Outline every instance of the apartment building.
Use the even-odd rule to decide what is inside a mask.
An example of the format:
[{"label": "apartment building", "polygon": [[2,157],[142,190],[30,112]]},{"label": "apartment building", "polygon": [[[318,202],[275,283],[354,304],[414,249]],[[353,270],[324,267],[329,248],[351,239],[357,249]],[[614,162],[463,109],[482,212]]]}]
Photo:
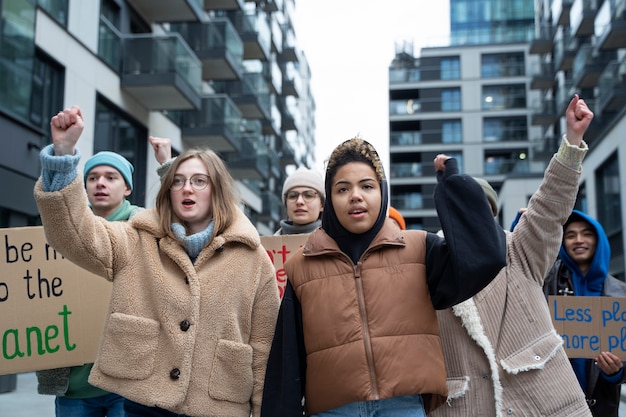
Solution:
[{"label": "apartment building", "polygon": [[626,179],[621,168],[626,166],[626,4],[626,0],[589,0],[489,1],[451,0],[451,37],[447,46],[422,48],[418,56],[414,57],[411,45],[398,45],[396,55],[389,68],[391,204],[400,209],[410,227],[435,230],[439,227],[431,195],[436,181],[431,162],[437,153],[444,152],[457,158],[463,172],[487,179],[499,193],[500,203],[499,223],[505,228],[509,227],[519,208],[524,207],[541,180],[546,164],[558,146],[565,129],[564,112],[572,96],[577,92],[588,104],[596,116],[586,135],[590,150],[584,162],[576,207],[598,219],[607,232],[611,246],[610,273],[624,280],[626,270],[624,252],[626,235],[623,224],[626,214],[623,192]]},{"label": "apartment building", "polygon": [[120,152],[135,165],[135,187],[131,198],[134,204],[152,206],[159,187],[155,160],[147,139],[149,135],[172,138],[175,155],[188,147],[209,146],[221,155],[235,178],[243,201],[242,208],[262,234],[273,234],[281,217],[281,187],[287,171],[294,166],[314,166],[315,104],[309,87],[310,71],[303,51],[299,50],[292,20],[295,0],[244,1],[240,0],[0,0],[0,128],[4,150],[0,154],[0,227],[12,227],[38,224],[38,213],[31,193],[39,172],[38,151],[49,142],[49,118],[58,111],[75,103],[82,108],[86,127],[78,146],[84,160],[101,149]]},{"label": "apartment building", "polygon": [[509,198],[500,215],[512,213],[525,205],[529,193],[536,189],[537,179],[545,166],[545,157],[535,145],[542,131],[530,121],[530,104],[540,98],[540,94],[530,88],[530,71],[540,59],[529,54],[529,41],[533,37],[534,13],[533,0],[499,1],[452,1],[450,5],[450,39],[448,45],[422,48],[418,56],[414,56],[412,44],[397,45],[396,55],[389,68],[390,185],[391,204],[402,212],[409,228],[438,231],[439,225],[432,197],[436,179],[432,161],[437,154],[445,153],[456,158],[462,172],[487,179],[498,192],[507,178],[522,175],[527,179],[517,189],[517,201]]},{"label": "apartment building", "polygon": [[609,272],[623,280],[626,270],[624,257],[626,206],[624,193],[626,178],[626,143],[626,0],[542,0],[537,2],[536,15],[537,26],[530,52],[540,58],[539,64],[531,75],[533,88],[540,92],[541,99],[533,110],[532,118],[535,124],[541,127],[543,138],[562,134],[564,124],[563,113],[570,98],[575,92],[584,98],[594,112],[594,121],[586,136],[590,150],[584,162],[579,194],[576,206],[598,220],[606,231],[611,247],[611,260]]}]

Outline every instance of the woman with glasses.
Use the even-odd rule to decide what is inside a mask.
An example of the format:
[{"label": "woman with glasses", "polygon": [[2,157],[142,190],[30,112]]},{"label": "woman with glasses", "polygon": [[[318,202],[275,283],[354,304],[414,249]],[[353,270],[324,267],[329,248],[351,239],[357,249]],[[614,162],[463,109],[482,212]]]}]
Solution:
[{"label": "woman with glasses", "polygon": [[321,225],[321,215],[325,199],[324,182],[321,174],[313,170],[301,167],[288,176],[283,185],[283,203],[287,214],[287,218],[280,221],[280,228],[276,231],[275,235],[283,235],[311,233]]},{"label": "woman with glasses", "polygon": [[279,298],[272,263],[260,243],[258,232],[239,208],[233,180],[221,159],[211,150],[187,150],[177,157],[163,174],[155,208],[143,211],[127,222],[110,223],[90,213],[81,177],[76,174],[81,152],[75,146],[84,127],[80,109],[75,106],[58,113],[51,121],[52,143],[41,151],[42,174],[34,190],[48,242],[76,264],[113,282],[109,312],[105,322],[99,352],[89,378],[90,384],[125,397],[126,416],[227,416],[240,417],[259,416],[266,364],[278,312]]}]

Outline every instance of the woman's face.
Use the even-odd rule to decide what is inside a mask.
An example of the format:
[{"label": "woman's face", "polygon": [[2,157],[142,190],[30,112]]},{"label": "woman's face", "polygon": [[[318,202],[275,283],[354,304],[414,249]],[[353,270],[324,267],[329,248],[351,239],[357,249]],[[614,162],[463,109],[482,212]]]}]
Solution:
[{"label": "woman's face", "polygon": [[183,188],[177,191],[170,189],[170,196],[172,203],[172,208],[177,217],[182,221],[186,223],[189,235],[205,230],[212,219],[212,213],[211,200],[212,188],[210,183],[210,179],[207,178],[208,184],[204,189],[198,190],[193,187],[190,180],[194,175],[201,174],[208,177],[208,170],[202,161],[197,158],[190,158],[179,165],[174,176],[184,180]]},{"label": "woman's face", "polygon": [[319,216],[323,208],[321,198],[315,190],[309,187],[302,187],[298,186],[292,188],[287,192],[286,203],[287,214],[290,220],[296,225],[305,225],[313,222],[319,219]]},{"label": "woman's face", "polygon": [[372,228],[380,213],[382,200],[381,189],[374,170],[371,166],[363,162],[351,162],[339,168],[332,180],[331,191],[331,197],[336,216],[343,227],[351,233],[360,234],[366,232]]}]

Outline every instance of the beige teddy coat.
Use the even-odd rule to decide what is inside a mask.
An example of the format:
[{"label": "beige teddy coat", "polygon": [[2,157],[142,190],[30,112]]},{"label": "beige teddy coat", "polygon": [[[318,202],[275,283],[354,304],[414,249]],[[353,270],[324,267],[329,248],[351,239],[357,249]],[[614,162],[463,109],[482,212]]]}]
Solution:
[{"label": "beige teddy coat", "polygon": [[159,407],[190,416],[215,416],[246,417],[259,415],[266,365],[279,307],[279,297],[273,266],[261,244],[258,232],[241,212],[234,223],[201,251],[194,265],[180,243],[168,237],[158,238],[158,220],[154,209],[145,210],[128,222],[108,222],[92,214],[88,207],[82,179],[79,175],[70,185],[57,192],[44,192],[40,178],[34,192],[48,241],[53,247],[73,262],[113,282],[113,291],[97,358],[89,379],[91,384],[145,405]]}]

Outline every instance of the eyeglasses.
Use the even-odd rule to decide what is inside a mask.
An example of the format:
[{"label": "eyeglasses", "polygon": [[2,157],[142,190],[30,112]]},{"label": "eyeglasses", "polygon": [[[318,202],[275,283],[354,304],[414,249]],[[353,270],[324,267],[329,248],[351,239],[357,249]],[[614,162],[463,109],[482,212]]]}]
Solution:
[{"label": "eyeglasses", "polygon": [[194,174],[188,179],[181,175],[175,175],[173,181],[169,189],[173,191],[178,191],[182,190],[187,182],[188,181],[193,189],[198,191],[203,190],[209,185],[209,176],[205,174]]},{"label": "eyeglasses", "polygon": [[305,202],[309,202],[313,200],[319,194],[315,191],[311,190],[306,190],[302,192],[294,191],[289,191],[289,192],[285,194],[286,199],[291,202],[294,202],[298,200],[298,198],[302,195],[303,198]]}]

